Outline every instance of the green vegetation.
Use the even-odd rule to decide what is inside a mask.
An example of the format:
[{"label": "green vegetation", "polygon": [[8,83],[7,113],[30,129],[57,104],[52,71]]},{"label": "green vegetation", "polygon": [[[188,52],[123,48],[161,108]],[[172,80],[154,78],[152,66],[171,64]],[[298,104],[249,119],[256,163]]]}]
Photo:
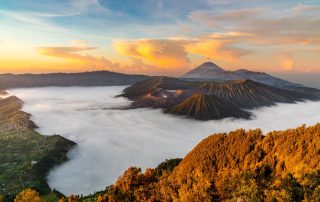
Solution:
[{"label": "green vegetation", "polygon": [[34,188],[42,194],[45,194],[51,191],[47,183],[45,178],[49,169],[67,160],[66,152],[76,144],[58,135],[48,136],[44,136],[34,131],[35,125],[30,121],[29,117],[30,115],[20,110],[23,103],[16,97],[10,97],[0,100],[0,183],[0,193],[4,198],[5,201],[12,200],[15,195],[24,188]]}]

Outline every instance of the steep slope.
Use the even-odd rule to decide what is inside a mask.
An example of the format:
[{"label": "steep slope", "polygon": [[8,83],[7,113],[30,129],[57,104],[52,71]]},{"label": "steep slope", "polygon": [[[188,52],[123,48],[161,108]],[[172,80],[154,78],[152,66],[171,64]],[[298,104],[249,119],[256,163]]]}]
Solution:
[{"label": "steep slope", "polygon": [[244,69],[234,71],[235,75],[236,74],[242,79],[249,79],[258,82],[273,86],[280,87],[304,87],[301,85],[297,84],[275,77],[263,72],[256,72]]},{"label": "steep slope", "polygon": [[181,90],[188,89],[194,89],[199,82],[192,82],[184,81],[179,79],[168,77],[152,77],[137,83],[125,89],[124,88],[123,94],[119,95],[125,97],[126,97],[130,99],[133,99],[147,94],[157,90],[158,89],[172,90],[183,89]]},{"label": "steep slope", "polygon": [[226,71],[217,65],[211,62],[205,62],[196,68],[185,74],[180,78],[189,78],[206,79],[225,80],[234,80],[243,79],[240,77],[236,74],[235,73]]},{"label": "steep slope", "polygon": [[304,87],[301,85],[297,84],[275,77],[270,75],[263,72],[256,72],[244,69],[242,69],[234,71],[227,71],[223,69],[215,64],[211,62],[207,62],[200,65],[200,66],[181,76],[181,78],[186,78],[190,79],[191,78],[209,80],[220,80],[224,81],[233,80],[243,80],[248,79],[265,84],[273,86],[286,88],[291,87]]},{"label": "steep slope", "polygon": [[0,195],[5,196],[4,201],[12,201],[12,197],[23,188],[32,187],[43,193],[41,194],[47,193],[51,190],[47,182],[46,177],[49,170],[67,160],[67,152],[76,144],[58,135],[44,136],[34,131],[35,125],[30,119],[30,115],[20,110],[22,109],[23,101],[13,95],[11,97],[0,99],[0,183]]},{"label": "steep slope", "polygon": [[98,71],[94,72],[72,73],[63,73],[41,74],[22,74],[18,75],[8,74],[0,74],[0,86],[6,89],[12,88],[31,87],[59,86],[104,86],[127,85],[131,85],[137,82],[142,81],[148,78],[148,76],[140,75],[131,75],[118,73],[114,72],[104,71]]},{"label": "steep slope", "polygon": [[207,95],[199,93],[193,95],[182,102],[166,110],[167,113],[182,115],[195,118],[195,119],[202,120],[221,119],[229,117],[242,118],[249,118],[251,114],[240,109],[229,103],[223,101],[217,97],[213,95]]},{"label": "steep slope", "polygon": [[270,86],[249,80],[239,80],[237,81],[230,81],[223,83],[214,83],[206,82],[199,86],[198,91],[207,94],[214,95],[218,97],[222,100],[232,103],[236,106],[243,108],[253,108],[255,107],[272,105],[278,102],[291,103],[296,101],[300,101],[304,99],[313,99],[318,96],[307,94],[281,89]]}]

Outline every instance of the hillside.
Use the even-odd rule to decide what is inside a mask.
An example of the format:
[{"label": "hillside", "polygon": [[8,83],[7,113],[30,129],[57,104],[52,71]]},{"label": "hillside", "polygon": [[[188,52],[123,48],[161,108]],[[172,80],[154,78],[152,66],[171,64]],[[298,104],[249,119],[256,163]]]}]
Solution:
[{"label": "hillside", "polygon": [[241,129],[225,134],[216,134],[208,137],[202,141],[181,161],[168,165],[160,175],[158,169],[149,169],[143,174],[139,168],[129,168],[118,180],[115,184],[109,187],[101,197],[113,201],[303,201],[320,201],[320,124],[310,127],[303,126],[295,129],[290,129],[283,131],[271,131],[265,137],[259,129],[246,131]]},{"label": "hillside", "polygon": [[[241,80],[220,82],[208,81],[190,81],[167,77],[152,77],[148,79],[137,83],[125,89],[121,95],[132,100],[131,108],[142,108],[146,107],[155,108],[162,108],[166,112],[181,115],[186,115],[201,120],[219,119],[227,117],[247,117],[248,113],[240,109],[250,109],[258,107],[274,105],[276,103],[292,103],[297,101],[310,100],[317,100],[320,98],[319,90],[305,88],[304,91],[287,90],[267,85],[249,80]],[[215,99],[215,102],[211,102],[211,99],[204,99],[201,106],[210,106],[212,109],[209,114],[202,109],[203,112],[196,112],[193,106],[195,99],[190,97],[199,93]],[[229,111],[227,108],[234,109]],[[185,111],[190,108],[191,111]],[[200,116],[195,116],[196,113]]]},{"label": "hillside", "polygon": [[21,74],[17,75],[11,74],[0,74],[0,86],[5,89],[15,88],[34,87],[59,86],[65,87],[68,86],[108,86],[127,85],[131,85],[137,82],[144,80],[149,77],[142,75],[132,75],[106,71],[98,71],[94,72],[72,73],[63,73],[41,74]]},{"label": "hillside", "polygon": [[41,194],[48,193],[50,189],[46,181],[46,176],[48,171],[55,166],[67,160],[66,154],[75,144],[75,143],[57,135],[49,136],[44,136],[34,131],[35,125],[30,119],[30,115],[20,110],[23,104],[23,103],[20,99],[12,95],[11,97],[0,99],[0,183],[0,195],[4,195],[6,200],[10,200],[14,195],[24,188],[29,187],[37,189]]},{"label": "hillside", "polygon": [[0,88],[0,96],[6,95],[8,93],[6,91]]},{"label": "hillside", "polygon": [[181,76],[181,78],[192,79],[216,80],[226,81],[231,80],[243,80],[250,79],[250,80],[277,87],[285,88],[292,87],[303,87],[302,85],[296,84],[279,78],[275,77],[263,72],[256,72],[245,69],[241,69],[234,71],[227,71],[215,64],[211,62],[206,62]]},{"label": "hillside", "polygon": [[297,101],[301,101],[304,99],[312,99],[316,97],[311,94],[307,94],[299,92],[281,89],[256,82],[249,80],[239,80],[235,81],[229,81],[222,83],[216,83],[206,82],[199,86],[198,91],[208,94],[216,96],[223,100],[230,102],[239,107],[248,109],[256,107],[274,105],[272,104],[280,102],[287,103],[291,103]]},{"label": "hillside", "polygon": [[184,115],[190,117],[200,120],[221,119],[229,117],[244,118],[248,119],[250,117],[250,113],[244,111],[240,109],[229,103],[223,101],[214,95],[209,95],[198,93],[200,94],[195,94],[188,98],[182,102],[170,108],[165,112],[180,115]]},{"label": "hillside", "polygon": [[126,97],[130,99],[134,99],[152,92],[156,91],[157,89],[172,90],[179,90],[194,89],[202,82],[191,82],[178,79],[169,77],[167,77],[161,76],[163,77],[151,77],[143,81],[137,83],[125,89],[124,88],[123,94],[119,95],[125,97]]}]

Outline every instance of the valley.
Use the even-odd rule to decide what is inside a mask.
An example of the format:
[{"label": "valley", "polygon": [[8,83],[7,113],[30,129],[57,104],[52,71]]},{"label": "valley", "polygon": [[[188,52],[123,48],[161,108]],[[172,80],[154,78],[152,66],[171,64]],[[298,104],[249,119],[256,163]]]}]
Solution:
[{"label": "valley", "polygon": [[284,0],[280,1],[246,0],[162,0],[158,1],[144,0],[2,0],[0,6],[0,202],[320,202],[320,1],[316,0]]},{"label": "valley", "polygon": [[[179,162],[178,158],[184,157],[195,145],[209,134],[216,133],[224,133],[230,130],[259,128],[263,131],[284,129],[296,127],[303,123],[310,125],[317,123],[320,117],[316,112],[320,109],[319,90],[280,80],[272,84],[261,83],[253,80],[261,77],[260,73],[251,72],[241,80],[190,78],[178,78],[159,76],[128,75],[105,71],[96,72],[31,75],[0,75],[3,79],[1,85],[2,89],[9,88],[1,91],[0,105],[1,131],[3,153],[1,157],[2,177],[3,182],[1,194],[10,199],[24,187],[30,187],[37,190],[45,198],[51,198],[54,202],[59,196],[74,194],[88,195],[87,198],[96,197],[98,192],[108,196],[113,189],[112,185],[128,167],[136,166],[140,169],[129,168],[128,172],[140,173],[145,169],[155,167],[166,159],[173,159],[159,165],[156,181],[160,179],[163,167],[170,163],[170,173]],[[199,66],[200,70],[215,71],[216,66],[212,63],[205,63]],[[130,195],[130,190],[125,191]]]},{"label": "valley", "polygon": [[113,184],[124,171],[131,166],[137,166],[143,169],[155,167],[166,159],[177,158],[183,158],[199,142],[210,134],[226,132],[240,128],[249,129],[260,128],[265,132],[275,130],[284,130],[288,128],[294,128],[302,124],[313,125],[319,121],[320,117],[318,113],[320,106],[319,102],[309,101],[294,103],[281,103],[248,111],[255,117],[251,119],[240,119],[228,118],[220,120],[200,121],[162,113],[160,109],[139,108],[123,110],[124,107],[129,106],[132,102],[122,97],[117,97],[126,87],[121,86],[117,87],[57,87],[35,88],[9,90],[9,94],[13,94],[24,100],[23,110],[33,115],[32,119],[38,126],[37,132],[45,135],[58,134],[77,143],[77,147],[68,154],[70,160],[49,172],[48,181],[50,187],[60,191],[66,195],[72,194],[88,194],[100,190],[104,190],[106,186]]}]

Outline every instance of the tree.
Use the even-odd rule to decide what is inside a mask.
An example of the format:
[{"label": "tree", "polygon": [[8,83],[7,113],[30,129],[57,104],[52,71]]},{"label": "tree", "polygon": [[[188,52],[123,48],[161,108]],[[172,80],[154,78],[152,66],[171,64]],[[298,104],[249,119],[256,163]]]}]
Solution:
[{"label": "tree", "polygon": [[97,199],[97,202],[106,202],[106,198],[104,196],[100,195],[99,195]]},{"label": "tree", "polygon": [[297,181],[294,176],[290,173],[288,175],[282,179],[281,184],[281,189],[285,190],[288,195],[290,196],[291,200],[296,201],[302,201],[303,199],[303,194],[304,196],[303,190],[301,186]]},{"label": "tree", "polygon": [[34,190],[30,189],[26,189],[22,191],[15,197],[14,202],[42,202],[41,198],[40,197],[38,192]]},{"label": "tree", "polygon": [[63,197],[61,197],[58,202],[66,202],[66,199]]},{"label": "tree", "polygon": [[68,202],[80,202],[79,196],[75,195],[70,195],[68,198]]}]

